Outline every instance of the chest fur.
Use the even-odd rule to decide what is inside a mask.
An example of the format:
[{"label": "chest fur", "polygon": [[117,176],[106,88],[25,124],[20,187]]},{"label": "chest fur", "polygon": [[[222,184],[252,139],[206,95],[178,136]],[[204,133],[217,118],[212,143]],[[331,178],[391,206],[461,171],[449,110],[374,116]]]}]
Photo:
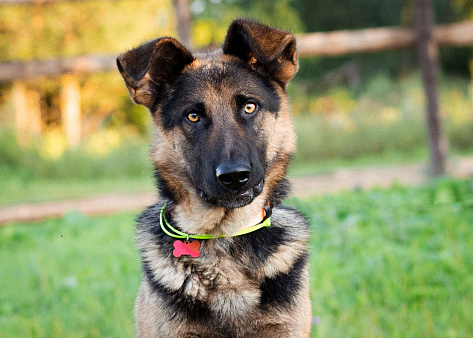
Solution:
[{"label": "chest fur", "polygon": [[183,278],[183,282],[179,289],[182,297],[201,302],[207,306],[210,312],[218,317],[227,318],[231,317],[236,318],[242,318],[251,313],[259,304],[261,297],[260,282],[256,271],[252,271],[240,260],[235,259],[225,251],[225,247],[220,247],[206,243],[202,248],[201,256],[196,259],[187,257],[176,265],[176,269],[182,269]]}]

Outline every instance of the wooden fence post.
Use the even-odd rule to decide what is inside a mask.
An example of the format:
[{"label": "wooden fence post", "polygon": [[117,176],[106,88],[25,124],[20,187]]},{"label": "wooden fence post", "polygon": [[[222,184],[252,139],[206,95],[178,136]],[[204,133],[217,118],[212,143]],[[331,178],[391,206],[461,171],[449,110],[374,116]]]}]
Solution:
[{"label": "wooden fence post", "polygon": [[192,48],[191,43],[191,13],[189,4],[189,0],[173,0],[176,15],[177,19],[177,28],[178,36],[180,41],[184,46],[188,48]]},{"label": "wooden fence post", "polygon": [[69,145],[73,147],[78,145],[80,143],[81,135],[81,112],[80,87],[77,79],[72,75],[69,74],[62,76],[61,81],[62,86],[60,96],[61,116],[63,128]]},{"label": "wooden fence post", "polygon": [[438,48],[438,44],[434,37],[434,17],[432,0],[416,0],[414,11],[414,25],[416,33],[417,48],[419,61],[422,73],[427,106],[427,118],[430,152],[431,174],[435,176],[440,176],[446,174],[446,156],[447,146],[446,139],[443,133],[438,101],[438,75],[439,71]]},{"label": "wooden fence post", "polygon": [[25,83],[21,81],[14,81],[12,88],[12,92],[13,102],[15,109],[15,113],[16,127],[18,131],[22,134],[28,130],[28,118],[27,95],[27,91]]},{"label": "wooden fence post", "polygon": [[15,113],[16,127],[18,131],[18,141],[20,145],[24,146],[28,143],[30,134],[40,134],[42,128],[40,102],[40,94],[33,90],[29,90],[25,82],[23,81],[14,81],[12,88],[13,103],[15,108]]}]

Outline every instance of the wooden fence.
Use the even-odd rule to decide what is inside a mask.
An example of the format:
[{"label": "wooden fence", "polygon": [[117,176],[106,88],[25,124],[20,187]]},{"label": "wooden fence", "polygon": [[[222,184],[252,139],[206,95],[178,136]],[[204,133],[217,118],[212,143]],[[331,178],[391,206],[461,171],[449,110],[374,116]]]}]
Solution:
[{"label": "wooden fence", "polygon": [[[312,33],[296,35],[299,55],[303,57],[314,56],[336,56],[357,53],[368,53],[414,47],[416,43],[416,37],[414,29],[400,28],[373,28],[369,29],[346,31],[339,31],[324,33]],[[118,55],[88,55],[70,58],[45,60],[6,62],[0,62],[0,82],[11,82],[36,78],[42,76],[50,77],[65,74],[86,74],[116,70],[115,60]],[[434,38],[440,47],[456,47],[473,45],[473,20],[459,23],[439,25],[434,29]]]}]

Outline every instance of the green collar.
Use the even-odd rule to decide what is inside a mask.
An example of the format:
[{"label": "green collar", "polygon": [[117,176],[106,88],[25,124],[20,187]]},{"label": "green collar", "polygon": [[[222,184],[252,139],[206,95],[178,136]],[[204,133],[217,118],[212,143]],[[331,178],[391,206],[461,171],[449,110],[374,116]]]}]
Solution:
[{"label": "green collar", "polygon": [[[165,203],[161,210],[160,215],[160,225],[162,229],[168,236],[176,238],[193,239],[210,239],[226,237],[233,237],[242,235],[250,233],[260,229],[264,227],[269,227],[271,224],[271,218],[267,217],[260,223],[241,230],[235,234],[231,235],[223,235],[215,236],[208,234],[197,234],[193,235],[182,232],[176,229],[169,224],[165,217],[166,204]],[[169,230],[165,228],[169,228]]]}]

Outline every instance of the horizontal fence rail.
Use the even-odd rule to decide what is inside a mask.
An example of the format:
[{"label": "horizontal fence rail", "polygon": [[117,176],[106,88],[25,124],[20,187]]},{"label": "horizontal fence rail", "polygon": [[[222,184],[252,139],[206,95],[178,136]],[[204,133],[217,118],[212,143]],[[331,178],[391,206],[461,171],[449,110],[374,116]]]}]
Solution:
[{"label": "horizontal fence rail", "polygon": [[27,61],[23,62],[19,61],[15,62],[0,63],[0,82],[9,82],[22,79],[30,79],[42,76],[50,77],[69,73],[78,74],[88,74],[98,72],[108,71],[116,68],[116,59],[117,55],[87,55],[78,57],[58,59]]},{"label": "horizontal fence rail", "polygon": [[[298,52],[300,56],[335,56],[353,53],[377,52],[378,51],[399,49],[414,46],[416,42],[415,30],[408,28],[375,28],[349,31],[337,31],[325,33],[312,33],[297,35]],[[434,36],[439,46],[464,46],[473,45],[473,21],[468,21],[452,24],[438,25],[435,29]]]},{"label": "horizontal fence rail", "polygon": [[[335,56],[353,53],[363,53],[399,49],[415,46],[416,41],[414,29],[405,28],[374,28],[370,29],[347,31],[339,31],[324,33],[311,33],[297,35],[298,51],[300,56]],[[70,73],[86,74],[114,70],[116,54],[112,55],[88,55],[70,58],[48,60],[5,62],[0,63],[0,82],[10,82],[22,79],[30,79],[41,76],[46,76],[50,77]],[[434,36],[439,46],[466,46],[473,45],[473,20],[459,23],[440,25],[435,28]]]}]

